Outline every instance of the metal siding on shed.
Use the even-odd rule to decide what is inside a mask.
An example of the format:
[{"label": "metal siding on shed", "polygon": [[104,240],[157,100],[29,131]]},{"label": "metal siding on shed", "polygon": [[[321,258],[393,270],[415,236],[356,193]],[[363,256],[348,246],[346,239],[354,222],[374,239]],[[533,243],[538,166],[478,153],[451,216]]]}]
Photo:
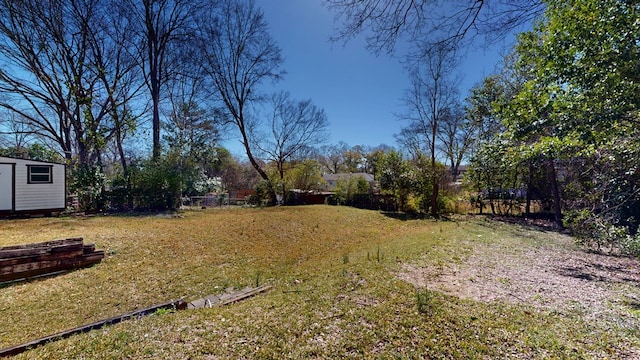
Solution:
[{"label": "metal siding on shed", "polygon": [[13,200],[14,196],[13,185],[13,172],[14,164],[8,163],[4,163],[0,162],[0,211],[13,211]]},{"label": "metal siding on shed", "polygon": [[[65,166],[62,164],[49,163],[30,160],[7,158],[0,158],[0,162],[8,162],[10,161],[15,163],[15,211],[31,211],[53,209],[61,209],[65,208],[66,202]],[[28,169],[27,165],[35,165],[52,166],[52,183],[40,184],[28,184]]]}]

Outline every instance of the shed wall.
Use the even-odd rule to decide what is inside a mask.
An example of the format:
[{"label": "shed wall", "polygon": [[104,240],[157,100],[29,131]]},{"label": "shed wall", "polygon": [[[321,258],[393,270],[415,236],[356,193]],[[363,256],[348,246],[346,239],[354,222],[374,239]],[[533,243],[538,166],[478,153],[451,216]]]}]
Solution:
[{"label": "shed wall", "polygon": [[[64,209],[66,204],[66,181],[65,166],[61,164],[57,164],[28,160],[5,158],[0,158],[0,162],[8,162],[10,161],[15,163],[15,207],[14,211],[32,211],[52,209]],[[28,169],[27,165],[39,165],[52,166],[52,183],[38,184],[28,184]],[[3,191],[10,191],[10,189],[0,189]]]}]

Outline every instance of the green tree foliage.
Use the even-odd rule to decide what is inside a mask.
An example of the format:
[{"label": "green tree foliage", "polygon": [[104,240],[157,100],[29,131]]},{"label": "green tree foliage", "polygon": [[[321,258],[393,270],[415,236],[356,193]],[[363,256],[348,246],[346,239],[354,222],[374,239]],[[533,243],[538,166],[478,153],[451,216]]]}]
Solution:
[{"label": "green tree foliage", "polygon": [[357,201],[358,196],[366,195],[370,193],[371,187],[368,181],[364,177],[360,176],[352,176],[347,179],[342,179],[337,182],[335,190],[335,197],[339,204],[349,205],[354,205]]},{"label": "green tree foliage", "polygon": [[356,173],[364,171],[365,153],[362,145],[356,145],[351,148],[344,151],[343,156],[344,163],[347,173]]},{"label": "green tree foliage", "polygon": [[209,114],[195,103],[182,103],[173,110],[166,125],[166,134],[164,138],[168,149],[166,160],[173,164],[181,174],[182,194],[188,196],[203,195],[208,192],[215,190],[216,182],[212,180],[213,174],[208,173],[209,168],[208,164],[218,162],[216,142],[219,137],[217,128],[213,115]]},{"label": "green tree foliage", "polygon": [[[379,185],[384,195],[391,195],[396,198],[398,210],[408,212],[432,213],[433,195],[433,179],[436,178],[440,186],[447,179],[445,167],[442,163],[436,162],[434,166],[430,157],[423,155],[407,160],[402,153],[395,150],[390,150],[381,157],[379,163]],[[435,200],[439,212],[444,210],[444,193],[440,193]]]},{"label": "green tree foliage", "polygon": [[384,157],[385,153],[391,150],[391,148],[385,145],[381,145],[374,148],[369,151],[365,154],[366,167],[365,172],[372,174],[376,180],[380,177],[380,160]]},{"label": "green tree foliage", "polygon": [[128,177],[118,176],[111,181],[110,189],[106,194],[110,208],[120,210],[155,211],[175,210],[179,207],[182,185],[182,175],[178,167],[170,161],[164,158],[154,161],[150,159],[131,163]]},{"label": "green tree foliage", "polygon": [[320,165],[317,160],[311,159],[305,159],[294,164],[287,173],[286,179],[289,189],[297,189],[307,191],[318,190],[322,188],[325,182],[320,171]]},{"label": "green tree foliage", "polygon": [[503,138],[507,143],[512,168],[524,164],[537,166],[546,174],[552,196],[557,222],[561,220],[561,213],[579,212],[588,216],[570,216],[575,221],[567,223],[575,229],[582,227],[589,218],[592,223],[601,222],[621,227],[632,235],[637,232],[640,185],[637,164],[640,160],[638,149],[640,138],[637,133],[639,120],[638,107],[640,103],[640,44],[637,40],[640,36],[640,5],[636,2],[581,0],[568,1],[548,0],[544,20],[537,23],[533,30],[520,36],[517,51],[518,57],[517,70],[526,74],[521,88],[496,109],[506,129]]},{"label": "green tree foliage", "polygon": [[94,212],[99,210],[103,210],[104,204],[104,194],[106,179],[104,174],[99,166],[84,166],[73,169],[70,175],[71,180],[69,186],[69,190],[78,196],[78,205],[80,210],[85,211]]},{"label": "green tree foliage", "polygon": [[24,147],[12,147],[8,148],[0,149],[0,156],[14,157],[19,158],[23,158],[25,157],[33,160],[50,162],[63,163],[64,159],[59,153],[55,151],[50,148],[38,143],[34,143]]},{"label": "green tree foliage", "polygon": [[395,196],[398,202],[398,209],[405,212],[408,199],[414,188],[416,181],[416,173],[410,164],[399,151],[392,150],[385,154],[380,161],[380,187],[385,192]]}]

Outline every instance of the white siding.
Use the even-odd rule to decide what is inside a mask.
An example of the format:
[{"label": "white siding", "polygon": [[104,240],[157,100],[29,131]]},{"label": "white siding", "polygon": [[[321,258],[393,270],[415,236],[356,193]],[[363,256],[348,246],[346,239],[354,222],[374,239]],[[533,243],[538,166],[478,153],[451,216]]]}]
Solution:
[{"label": "white siding", "polygon": [[13,194],[12,190],[13,186],[13,164],[6,164],[0,163],[0,210],[5,211],[10,211],[13,209],[12,204],[13,204],[12,200]]},{"label": "white siding", "polygon": [[[5,158],[0,158],[0,162],[15,162],[15,211],[24,211],[54,209],[60,209],[65,208],[66,198],[65,169],[64,165],[28,160]],[[28,184],[28,169],[27,165],[36,165],[53,166],[52,171],[52,183],[40,184]],[[12,191],[9,189],[2,189],[2,191]]]}]

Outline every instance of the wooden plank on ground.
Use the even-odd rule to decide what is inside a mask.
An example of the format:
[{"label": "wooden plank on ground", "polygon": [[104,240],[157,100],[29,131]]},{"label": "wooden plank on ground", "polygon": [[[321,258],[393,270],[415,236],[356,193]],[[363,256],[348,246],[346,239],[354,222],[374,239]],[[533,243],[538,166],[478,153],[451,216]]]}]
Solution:
[{"label": "wooden plank on ground", "polygon": [[0,259],[12,258],[17,257],[35,255],[39,255],[55,252],[66,251],[65,248],[69,246],[73,247],[74,246],[82,248],[83,238],[69,238],[71,239],[56,240],[52,241],[28,244],[0,247]]},{"label": "wooden plank on ground", "polygon": [[93,253],[77,256],[70,258],[55,259],[8,265],[0,267],[0,282],[4,282],[24,278],[28,278],[34,276],[51,272],[55,272],[63,270],[68,270],[87,267],[100,262],[105,256],[104,251],[94,251]]},{"label": "wooden plank on ground", "polygon": [[[182,299],[156,305],[144,309],[131,312],[122,315],[99,321],[35,340],[19,345],[0,350],[0,358],[3,357],[13,356],[49,342],[66,338],[78,334],[83,333],[109,325],[115,324],[133,318],[148,315],[162,309],[172,309],[181,310],[207,307],[207,304],[216,305],[226,305],[240,301],[248,298],[272,288],[269,284],[254,288],[246,288],[242,290],[227,294],[215,295],[193,301],[188,304]],[[216,304],[211,304],[210,299],[216,300]],[[195,302],[198,306],[194,307]]]},{"label": "wooden plank on ground", "polygon": [[0,283],[24,279],[56,272],[90,266],[102,260],[105,256],[104,251],[95,251],[95,244],[84,244],[82,238],[69,238],[44,242],[0,247]]},{"label": "wooden plank on ground", "polygon": [[271,286],[267,285],[265,285],[255,288],[247,288],[228,298],[223,300],[221,304],[226,305],[240,301],[253,296],[257,294],[271,289]]},{"label": "wooden plank on ground", "polygon": [[70,269],[66,270],[62,270],[54,272],[39,274],[27,277],[19,278],[11,280],[5,281],[0,282],[0,286],[2,286],[20,282],[33,280],[45,278],[49,277],[53,277],[59,275],[60,275],[68,272],[72,270]]},{"label": "wooden plank on ground", "polygon": [[81,238],[68,238],[66,239],[62,239],[43,242],[32,243],[13,245],[11,245],[0,247],[0,250],[23,249],[49,247],[60,245],[70,244],[73,243],[81,242],[84,240]]},{"label": "wooden plank on ground", "polygon": [[4,258],[0,260],[0,267],[33,262],[60,260],[82,256],[84,253],[82,243],[77,245],[67,245],[54,248],[48,250],[37,254]]},{"label": "wooden plank on ground", "polygon": [[203,298],[191,301],[187,305],[187,309],[194,309],[211,307],[219,305],[228,305],[240,301],[271,289],[270,285],[264,285],[254,288],[249,287],[239,291],[229,293],[214,295],[209,295]]},{"label": "wooden plank on ground", "polygon": [[82,249],[84,254],[86,254],[91,253],[95,251],[95,244],[84,244]]},{"label": "wooden plank on ground", "polygon": [[140,310],[127,313],[122,315],[99,321],[62,332],[25,343],[23,344],[0,350],[0,357],[5,357],[17,355],[30,349],[47,343],[53,341],[70,337],[70,336],[101,328],[104,326],[109,325],[116,324],[132,318],[148,315],[162,309],[176,309],[180,310],[186,308],[186,304],[184,300],[176,300],[156,305]]}]

